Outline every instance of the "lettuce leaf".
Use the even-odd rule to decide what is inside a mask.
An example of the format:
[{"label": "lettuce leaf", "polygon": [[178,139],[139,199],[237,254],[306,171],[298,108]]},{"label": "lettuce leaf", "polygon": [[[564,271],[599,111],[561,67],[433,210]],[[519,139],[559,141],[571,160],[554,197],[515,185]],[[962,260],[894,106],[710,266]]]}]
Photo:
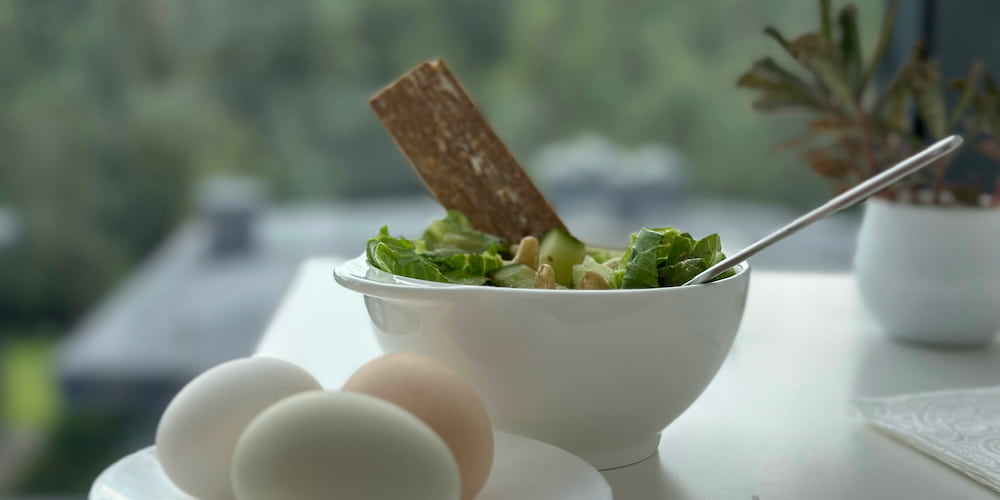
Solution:
[{"label": "lettuce leaf", "polygon": [[660,268],[659,273],[659,281],[665,286],[677,286],[686,282],[707,268],[702,258],[688,259]]},{"label": "lettuce leaf", "polygon": [[457,254],[480,254],[491,250],[495,252],[506,251],[508,245],[499,237],[491,234],[476,230],[465,216],[458,211],[448,210],[445,218],[432,221],[428,228],[423,232],[423,239],[429,252],[446,257]]},{"label": "lettuce leaf", "polygon": [[602,263],[622,257],[623,253],[621,249],[616,249],[596,247],[587,246],[585,251],[587,256],[589,256],[597,262]]},{"label": "lettuce leaf", "polygon": [[[461,284],[480,285],[487,283],[489,274],[504,264],[497,250],[500,241],[498,237],[472,229],[467,220],[457,212],[451,212],[445,219],[434,221],[425,233],[431,235],[433,242],[424,239],[412,240],[391,236],[386,226],[382,227],[378,235],[368,241],[365,256],[374,267],[397,275],[432,281]],[[462,249],[475,249],[475,252],[463,252]]]},{"label": "lettuce leaf", "polygon": [[[508,249],[507,243],[497,236],[475,230],[463,215],[455,211],[449,211],[445,218],[433,221],[420,239],[411,240],[391,236],[386,225],[381,228],[379,234],[368,241],[365,254],[372,266],[393,274],[431,281],[473,285],[483,285],[490,282],[490,276],[504,265],[503,259]],[[587,271],[597,271],[608,283],[611,288],[648,288],[678,286],[725,258],[718,234],[713,234],[699,240],[674,228],[643,228],[631,236],[629,244],[622,253],[610,249],[588,248],[583,262],[574,266],[574,283],[578,286],[583,273]],[[730,269],[715,279],[721,279],[732,275],[734,271]]]},{"label": "lettuce leaf", "polygon": [[658,286],[657,255],[660,243],[664,235],[650,228],[644,228],[632,236],[632,241],[624,254],[628,257],[623,257],[625,268],[622,281],[622,288],[652,288]]},{"label": "lettuce leaf", "polygon": [[[721,249],[721,241],[716,233],[697,241],[688,233],[683,233],[673,228],[645,228],[632,235],[631,241],[622,258],[624,266],[621,283],[621,288],[644,288],[680,286],[709,267],[723,260],[725,256]],[[731,270],[714,279],[720,279],[734,274]]]},{"label": "lettuce leaf", "polygon": [[[725,254],[721,250],[721,240],[716,233],[697,241],[687,233],[682,233],[674,242],[667,257],[659,262],[659,286],[679,286],[725,258]],[[730,276],[735,272],[728,270],[714,280]]]},{"label": "lettuce leaf", "polygon": [[489,274],[503,266],[503,260],[492,249],[482,254],[453,254],[444,258],[432,254],[428,254],[431,261],[435,263],[450,282],[465,284],[486,284]]},{"label": "lettuce leaf", "polygon": [[379,269],[397,275],[437,282],[451,282],[431,260],[417,252],[415,243],[403,238],[392,237],[389,233],[387,226],[382,226],[378,235],[368,241],[366,249],[366,257],[370,264]]}]

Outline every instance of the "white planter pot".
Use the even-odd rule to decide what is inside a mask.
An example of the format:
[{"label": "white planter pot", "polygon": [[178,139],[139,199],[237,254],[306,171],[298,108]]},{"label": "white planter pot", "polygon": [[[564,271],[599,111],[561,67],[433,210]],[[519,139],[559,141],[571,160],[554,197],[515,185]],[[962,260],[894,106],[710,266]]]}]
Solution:
[{"label": "white planter pot", "polygon": [[866,204],[854,264],[861,296],[870,312],[890,337],[915,342],[944,345],[977,345],[990,342],[1000,327],[1000,210],[930,207],[893,203],[880,199],[871,199]]}]

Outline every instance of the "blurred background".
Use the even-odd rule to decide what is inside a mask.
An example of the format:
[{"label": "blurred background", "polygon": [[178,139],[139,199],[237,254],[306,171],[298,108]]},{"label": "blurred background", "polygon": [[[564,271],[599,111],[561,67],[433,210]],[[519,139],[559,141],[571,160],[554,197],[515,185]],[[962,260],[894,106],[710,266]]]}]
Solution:
[{"label": "blurred background", "polygon": [[[830,186],[774,144],[793,135],[801,123],[796,117],[761,116],[751,110],[752,93],[735,88],[735,80],[756,58],[780,52],[761,32],[770,23],[791,34],[816,28],[816,4],[797,0],[681,0],[464,2],[457,0],[119,0],[6,0],[0,8],[0,498],[83,498],[95,475],[119,456],[152,443],[157,418],[172,394],[195,374],[221,361],[249,354],[300,261],[311,255],[355,256],[380,225],[413,237],[440,211],[367,106],[368,96],[423,60],[442,56],[575,233],[595,244],[620,244],[641,225],[675,226],[699,236],[718,231],[730,250],[748,243],[830,195]],[[754,261],[761,268],[846,270],[849,266],[857,215],[850,213],[823,222]],[[882,12],[881,2],[860,2],[864,43],[871,44]]]}]

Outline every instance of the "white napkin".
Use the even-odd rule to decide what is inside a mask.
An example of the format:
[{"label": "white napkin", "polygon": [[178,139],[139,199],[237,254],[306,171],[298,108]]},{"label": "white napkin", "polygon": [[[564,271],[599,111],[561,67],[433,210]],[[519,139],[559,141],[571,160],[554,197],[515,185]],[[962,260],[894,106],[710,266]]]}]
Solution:
[{"label": "white napkin", "polygon": [[919,450],[940,460],[995,490],[1000,491],[1000,387],[981,388],[933,392],[878,398],[866,398],[855,401],[856,406],[864,417],[876,428]]}]

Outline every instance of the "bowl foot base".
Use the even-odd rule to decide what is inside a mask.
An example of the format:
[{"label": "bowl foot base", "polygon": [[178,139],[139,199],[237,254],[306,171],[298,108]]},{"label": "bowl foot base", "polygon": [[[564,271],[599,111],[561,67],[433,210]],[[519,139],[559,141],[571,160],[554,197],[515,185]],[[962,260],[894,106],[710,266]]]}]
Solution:
[{"label": "bowl foot base", "polygon": [[581,450],[571,451],[592,465],[599,470],[606,470],[629,466],[643,461],[655,455],[660,441],[660,433],[656,435],[637,441],[620,445],[612,448],[585,451]]}]

